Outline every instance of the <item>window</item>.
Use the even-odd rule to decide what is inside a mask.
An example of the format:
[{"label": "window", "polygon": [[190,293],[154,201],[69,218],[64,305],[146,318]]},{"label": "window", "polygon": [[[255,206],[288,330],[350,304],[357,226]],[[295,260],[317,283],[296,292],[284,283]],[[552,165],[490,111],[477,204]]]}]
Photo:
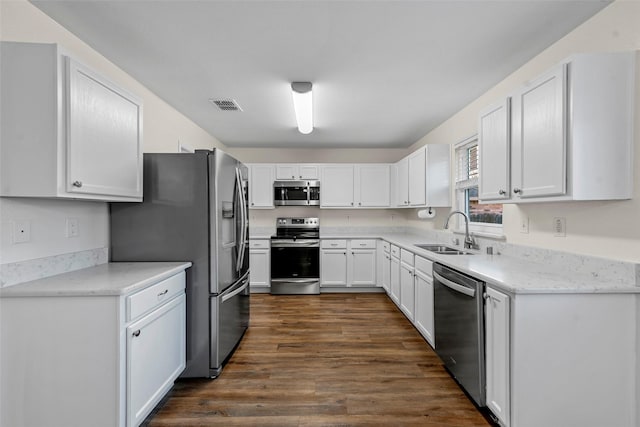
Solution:
[{"label": "window", "polygon": [[[502,227],[502,204],[479,204],[478,195],[479,157],[478,142],[477,135],[458,144],[455,149],[456,157],[456,192],[457,208],[468,215],[470,222],[470,227],[477,232],[484,232],[496,234],[501,233]],[[462,227],[462,221],[458,223]]]}]

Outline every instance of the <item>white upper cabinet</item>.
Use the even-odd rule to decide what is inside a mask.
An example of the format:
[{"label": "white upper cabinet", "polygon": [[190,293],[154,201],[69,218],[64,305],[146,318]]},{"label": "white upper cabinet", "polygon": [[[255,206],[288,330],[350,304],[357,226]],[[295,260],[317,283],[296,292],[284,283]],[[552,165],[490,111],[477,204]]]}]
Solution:
[{"label": "white upper cabinet", "polygon": [[138,98],[104,78],[66,54],[60,46],[53,44],[3,42],[1,46],[2,124],[1,171],[2,185],[0,192],[1,196],[63,198],[111,201],[142,201],[142,103]]},{"label": "white upper cabinet", "polygon": [[358,207],[390,207],[390,165],[386,164],[359,164],[354,167],[355,179],[354,185],[355,205]]},{"label": "white upper cabinet", "polygon": [[396,196],[395,198],[397,207],[409,207],[409,166],[408,157],[405,157],[396,163],[395,167],[396,177]]},{"label": "white upper cabinet", "polygon": [[515,197],[533,197],[562,195],[566,193],[566,134],[565,95],[566,65],[559,66],[527,85],[515,94],[513,100],[513,136],[512,143],[513,155],[516,161],[512,162],[512,190]]},{"label": "white upper cabinet", "polygon": [[319,179],[319,166],[315,164],[276,164],[276,180],[315,180]]},{"label": "white upper cabinet", "polygon": [[481,112],[479,120],[479,160],[480,164],[479,185],[479,197],[483,200],[502,200],[510,198],[510,98],[506,98],[503,102],[489,107]]},{"label": "white upper cabinet", "polygon": [[249,203],[251,209],[262,208],[274,208],[273,198],[274,164],[248,164],[249,172]]},{"label": "white upper cabinet", "polygon": [[381,208],[390,206],[390,164],[327,164],[321,166],[321,208]]},{"label": "white upper cabinet", "polygon": [[354,207],[354,168],[352,164],[328,164],[322,166],[321,173],[321,186],[320,191],[321,207]]},{"label": "white upper cabinet", "polygon": [[430,144],[420,148],[395,164],[396,177],[395,198],[396,207],[443,207],[450,206],[450,159],[451,147],[446,144]]},{"label": "white upper cabinet", "polygon": [[480,171],[480,197],[482,201],[501,200],[514,203],[574,200],[607,200],[632,198],[633,187],[633,134],[636,52],[616,52],[574,55],[542,75],[519,88],[512,94],[510,114],[508,100],[481,112],[479,120]]}]

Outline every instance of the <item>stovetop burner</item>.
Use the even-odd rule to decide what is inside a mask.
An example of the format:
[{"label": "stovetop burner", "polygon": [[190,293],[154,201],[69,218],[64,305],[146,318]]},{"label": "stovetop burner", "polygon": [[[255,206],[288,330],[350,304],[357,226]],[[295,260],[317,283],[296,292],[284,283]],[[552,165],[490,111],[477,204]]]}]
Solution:
[{"label": "stovetop burner", "polygon": [[294,240],[299,239],[319,239],[319,218],[278,218],[276,224],[276,234],[271,237],[273,239],[290,239]]}]

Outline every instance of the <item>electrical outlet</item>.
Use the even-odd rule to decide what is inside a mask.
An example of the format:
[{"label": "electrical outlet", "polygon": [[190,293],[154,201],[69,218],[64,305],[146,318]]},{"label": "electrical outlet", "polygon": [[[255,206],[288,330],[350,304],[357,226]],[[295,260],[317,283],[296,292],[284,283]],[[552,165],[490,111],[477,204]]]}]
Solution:
[{"label": "electrical outlet", "polygon": [[528,234],[529,232],[529,220],[528,216],[523,216],[522,218],[521,216],[520,229],[520,233]]},{"label": "electrical outlet", "polygon": [[79,234],[79,222],[78,218],[67,218],[66,221],[66,237],[68,238],[77,237]]},{"label": "electrical outlet", "polygon": [[13,224],[13,240],[12,238],[13,243],[25,243],[30,241],[30,221],[14,221]]},{"label": "electrical outlet", "polygon": [[553,221],[554,236],[561,237],[565,237],[566,235],[566,218],[562,217],[555,217]]}]

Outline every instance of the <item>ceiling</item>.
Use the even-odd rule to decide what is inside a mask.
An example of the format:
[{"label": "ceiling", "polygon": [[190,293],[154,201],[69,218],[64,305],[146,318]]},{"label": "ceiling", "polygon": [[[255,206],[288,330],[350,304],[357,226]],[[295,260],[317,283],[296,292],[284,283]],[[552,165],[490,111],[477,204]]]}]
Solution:
[{"label": "ceiling", "polygon": [[[592,0],[406,1],[402,0],[352,1],[328,0],[250,1],[246,0],[154,1],[35,0],[31,2],[229,147],[406,148],[557,40],[606,6],[608,1]],[[297,132],[290,90],[291,81],[313,81],[315,130],[307,136]],[[222,112],[208,100],[212,98],[230,98],[236,100],[243,112]]]}]

